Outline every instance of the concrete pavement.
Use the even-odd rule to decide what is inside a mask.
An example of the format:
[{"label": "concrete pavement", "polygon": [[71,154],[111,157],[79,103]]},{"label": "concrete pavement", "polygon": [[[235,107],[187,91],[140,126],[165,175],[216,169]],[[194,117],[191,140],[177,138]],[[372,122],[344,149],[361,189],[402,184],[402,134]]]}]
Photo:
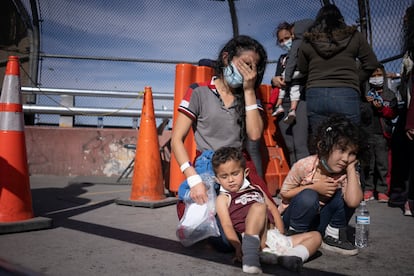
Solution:
[{"label": "concrete pavement", "polygon": [[[114,203],[115,199],[129,197],[131,186],[127,183],[116,184],[116,178],[36,176],[31,176],[32,196],[35,215],[53,219],[53,226],[49,229],[0,235],[0,275],[184,275],[241,275],[241,265],[231,263],[232,254],[217,253],[204,242],[188,248],[183,247],[176,238],[175,231],[178,222],[175,205],[152,209],[119,205]],[[414,221],[412,217],[403,217],[401,210],[374,201],[367,203],[371,216],[370,247],[361,250],[359,255],[350,257],[334,254],[320,249],[316,257],[305,264],[301,275],[414,275]],[[298,275],[275,265],[267,265],[262,267],[265,275]]]}]

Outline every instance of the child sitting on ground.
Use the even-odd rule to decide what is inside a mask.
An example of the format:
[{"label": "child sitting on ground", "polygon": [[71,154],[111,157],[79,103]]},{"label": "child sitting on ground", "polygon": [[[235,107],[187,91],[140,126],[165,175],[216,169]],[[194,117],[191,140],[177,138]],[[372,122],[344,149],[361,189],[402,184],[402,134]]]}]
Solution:
[{"label": "child sitting on ground", "polygon": [[[224,147],[217,150],[212,157],[212,164],[217,182],[221,185],[219,194],[216,201],[216,211],[226,237],[235,249],[235,260],[242,262],[243,273],[261,273],[260,261],[274,264],[278,263],[291,271],[300,271],[304,262],[318,249],[321,243],[321,235],[315,231],[289,237],[280,234],[273,237],[271,249],[265,247],[270,241],[265,239],[268,235],[268,222],[272,221],[280,233],[284,232],[283,222],[277,208],[270,200],[260,187],[249,182],[247,178],[249,170],[246,166],[246,161],[240,149],[233,147]],[[273,251],[274,247],[279,247],[277,252]]]}]

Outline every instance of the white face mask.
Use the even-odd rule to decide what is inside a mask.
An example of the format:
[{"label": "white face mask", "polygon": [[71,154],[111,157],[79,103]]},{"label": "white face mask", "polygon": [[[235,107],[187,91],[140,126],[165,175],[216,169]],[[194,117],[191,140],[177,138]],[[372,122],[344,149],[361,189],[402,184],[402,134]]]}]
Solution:
[{"label": "white face mask", "polygon": [[284,50],[288,52],[288,50],[289,52],[292,46],[292,38],[289,39],[282,43],[280,43],[280,47]]},{"label": "white face mask", "polygon": [[379,87],[383,86],[384,81],[384,77],[382,76],[378,76],[380,77],[371,77],[369,80],[369,82],[372,86]]}]

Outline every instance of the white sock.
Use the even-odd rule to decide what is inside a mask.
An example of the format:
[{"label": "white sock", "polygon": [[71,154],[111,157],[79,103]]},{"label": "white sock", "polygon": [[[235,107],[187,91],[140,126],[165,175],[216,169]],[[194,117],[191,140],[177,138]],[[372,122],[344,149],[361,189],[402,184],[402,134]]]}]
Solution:
[{"label": "white sock", "polygon": [[328,236],[330,236],[336,239],[339,239],[339,228],[335,228],[329,225],[328,225],[325,231],[325,237]]},{"label": "white sock", "polygon": [[301,258],[303,262],[307,261],[309,257],[309,252],[307,248],[303,245],[300,244],[292,248],[289,248],[287,252],[286,251],[286,255],[292,256],[296,256]]}]

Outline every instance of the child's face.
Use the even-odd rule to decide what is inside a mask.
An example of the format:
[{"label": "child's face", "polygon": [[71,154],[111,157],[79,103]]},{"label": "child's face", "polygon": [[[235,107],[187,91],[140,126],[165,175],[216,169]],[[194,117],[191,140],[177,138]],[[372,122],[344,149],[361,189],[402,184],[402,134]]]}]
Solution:
[{"label": "child's face", "polygon": [[230,192],[237,192],[243,184],[245,175],[245,170],[241,166],[239,161],[230,160],[220,165],[215,171],[217,180],[220,185],[226,190]]},{"label": "child's face", "polygon": [[347,166],[351,163],[355,161],[357,157],[357,150],[356,146],[349,146],[349,145],[344,147],[340,145],[335,145],[327,161],[329,167],[333,172],[334,173],[340,173],[346,170]]},{"label": "child's face", "polygon": [[277,35],[278,40],[278,44],[281,44],[292,38],[292,33],[288,30],[283,29],[279,31]]},{"label": "child's face", "polygon": [[379,68],[378,68],[372,73],[371,77],[383,77],[383,71]]}]

